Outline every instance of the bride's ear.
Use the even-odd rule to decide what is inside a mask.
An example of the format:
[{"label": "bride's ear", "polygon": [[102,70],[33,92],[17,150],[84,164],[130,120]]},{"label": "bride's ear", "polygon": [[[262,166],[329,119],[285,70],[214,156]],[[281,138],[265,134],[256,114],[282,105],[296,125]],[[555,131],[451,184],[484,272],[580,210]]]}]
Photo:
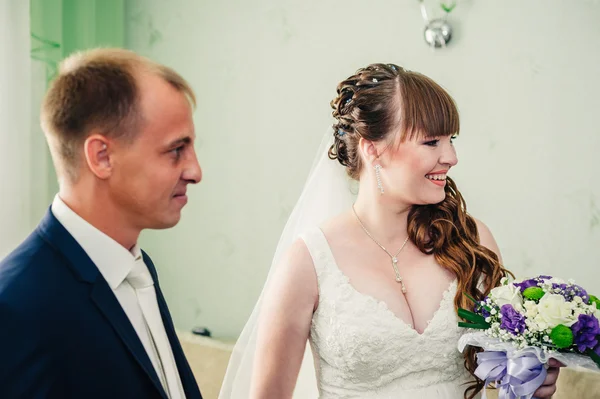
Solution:
[{"label": "bride's ear", "polygon": [[379,158],[380,154],[378,149],[374,142],[361,137],[358,144],[360,152],[360,156],[362,157],[364,162],[370,164],[368,165],[373,165]]}]

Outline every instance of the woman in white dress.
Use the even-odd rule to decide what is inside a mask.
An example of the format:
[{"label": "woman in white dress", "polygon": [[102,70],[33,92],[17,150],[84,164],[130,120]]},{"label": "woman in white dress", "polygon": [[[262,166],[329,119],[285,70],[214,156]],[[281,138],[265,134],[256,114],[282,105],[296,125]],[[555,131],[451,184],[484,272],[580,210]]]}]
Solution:
[{"label": "woman in white dress", "polygon": [[[457,327],[456,307],[470,305],[463,292],[480,299],[505,276],[496,242],[486,226],[466,213],[465,201],[447,173],[458,163],[453,141],[459,130],[459,115],[454,101],[444,89],[427,77],[391,64],[372,64],[337,85],[337,96],[331,104],[336,122],[326,142],[329,148],[314,166],[303,193],[284,231],[265,290],[235,349],[221,393],[220,399],[345,398],[367,399],[438,398],[445,399],[474,398],[482,389],[483,383],[472,376],[476,363],[474,350],[463,356],[456,347],[463,330]],[[540,398],[551,397],[559,369],[551,368],[544,384],[534,395]],[[358,194],[354,197],[341,173],[358,182]],[[305,351],[307,339],[313,351]]]}]

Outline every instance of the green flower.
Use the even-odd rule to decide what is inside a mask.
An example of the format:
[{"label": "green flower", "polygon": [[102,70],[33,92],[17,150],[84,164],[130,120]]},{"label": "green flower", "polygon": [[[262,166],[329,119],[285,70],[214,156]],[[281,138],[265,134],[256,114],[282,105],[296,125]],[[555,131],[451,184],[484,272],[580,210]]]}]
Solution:
[{"label": "green flower", "polygon": [[524,290],[523,295],[525,298],[537,301],[543,297],[545,293],[543,289],[539,287],[529,287]]},{"label": "green flower", "polygon": [[570,328],[566,326],[561,324],[553,328],[550,334],[551,341],[557,348],[562,349],[570,347],[573,343],[574,337],[572,332]]},{"label": "green flower", "polygon": [[590,295],[589,298],[589,304],[595,304],[596,308],[599,309],[600,309],[600,298],[599,300],[596,296]]}]

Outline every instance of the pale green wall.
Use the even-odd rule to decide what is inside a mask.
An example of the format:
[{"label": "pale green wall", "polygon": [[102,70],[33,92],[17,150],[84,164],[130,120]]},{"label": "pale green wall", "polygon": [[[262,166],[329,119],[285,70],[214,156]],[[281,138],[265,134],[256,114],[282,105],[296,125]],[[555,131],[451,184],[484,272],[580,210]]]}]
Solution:
[{"label": "pale green wall", "polygon": [[29,4],[3,1],[0,5],[0,260],[10,252],[27,236],[34,225],[31,220],[31,165],[32,155],[30,149],[32,144],[28,133],[30,129],[29,113],[30,97],[29,70],[30,64],[28,43],[29,39]]},{"label": "pale green wall", "polygon": [[101,46],[124,47],[124,17],[125,9],[124,0],[30,0],[31,58],[31,146],[32,150],[31,169],[32,192],[31,205],[32,220],[37,222],[44,214],[58,189],[54,168],[39,123],[39,112],[42,99],[49,81],[53,77],[60,60],[76,51]]},{"label": "pale green wall", "polygon": [[470,211],[491,226],[508,266],[519,274],[548,273],[574,278],[600,293],[600,191],[596,174],[600,133],[598,125],[600,48],[596,40],[600,35],[600,3],[582,0],[544,0],[460,1],[451,18],[456,24],[455,40],[447,50],[432,52],[422,40],[423,25],[417,1],[399,0],[212,1],[182,0],[167,2],[156,0],[129,0],[126,4],[126,46],[173,67],[190,80],[199,97],[196,119],[199,158],[205,172],[204,181],[190,192],[191,199],[181,223],[173,230],[144,233],[143,243],[158,265],[162,283],[178,326],[207,325],[218,337],[238,335],[261,289],[281,229],[296,200],[322,134],[331,122],[329,102],[339,81],[370,62],[393,62],[429,75],[448,89],[455,97],[462,112],[462,136],[457,143],[460,162],[453,174],[468,201]]}]

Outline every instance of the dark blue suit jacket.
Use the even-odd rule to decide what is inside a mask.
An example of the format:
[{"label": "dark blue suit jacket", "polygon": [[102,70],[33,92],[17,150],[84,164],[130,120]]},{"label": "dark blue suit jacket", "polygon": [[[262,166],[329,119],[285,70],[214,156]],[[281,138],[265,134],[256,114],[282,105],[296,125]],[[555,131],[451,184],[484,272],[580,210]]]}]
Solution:
[{"label": "dark blue suit jacket", "polygon": [[[109,286],[95,265],[81,247],[49,210],[39,226],[19,247],[0,263],[0,398],[105,399],[122,398],[167,399],[166,395],[148,356],[132,325]],[[155,267],[147,254],[143,253],[144,260],[154,280],[159,307],[187,399],[201,399],[200,391],[178,340],[168,308],[159,286]]]}]

